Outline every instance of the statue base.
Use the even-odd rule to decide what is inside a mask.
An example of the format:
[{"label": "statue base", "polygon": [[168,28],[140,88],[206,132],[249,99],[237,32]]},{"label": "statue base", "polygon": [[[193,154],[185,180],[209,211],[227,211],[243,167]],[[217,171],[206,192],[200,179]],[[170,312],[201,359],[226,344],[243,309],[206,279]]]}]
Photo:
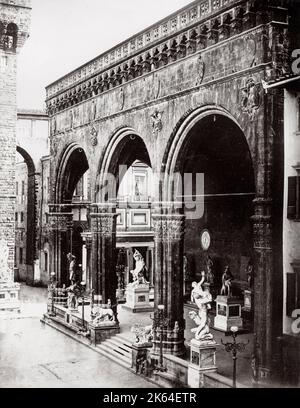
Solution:
[{"label": "statue base", "polygon": [[136,373],[142,373],[143,369],[146,364],[145,362],[148,360],[149,351],[152,347],[152,343],[142,343],[144,344],[133,343],[132,346],[132,367]]},{"label": "statue base", "polygon": [[213,340],[200,340],[192,339],[190,346],[190,362],[188,368],[188,385],[192,388],[202,388],[204,385],[204,374],[207,372],[214,372],[217,370],[216,361],[216,342]]},{"label": "statue base", "polygon": [[101,343],[115,335],[120,333],[120,328],[118,323],[114,322],[104,322],[96,326],[91,323],[89,324],[90,336],[90,340],[92,344],[96,345]]},{"label": "statue base", "polygon": [[20,303],[19,296],[20,288],[20,284],[12,282],[10,283],[0,283],[0,311],[15,311],[20,312]]},{"label": "statue base", "polygon": [[151,312],[155,309],[150,305],[149,297],[150,293],[150,289],[149,284],[141,284],[136,286],[132,285],[127,285],[126,296],[126,304],[122,306],[124,309],[132,311],[133,313],[144,312]]},{"label": "statue base", "polygon": [[238,327],[238,329],[243,329],[243,320],[241,316],[241,306],[243,302],[239,299],[232,297],[222,296],[218,296],[216,300],[216,316],[214,320],[214,328],[225,332],[229,332],[232,326]]}]

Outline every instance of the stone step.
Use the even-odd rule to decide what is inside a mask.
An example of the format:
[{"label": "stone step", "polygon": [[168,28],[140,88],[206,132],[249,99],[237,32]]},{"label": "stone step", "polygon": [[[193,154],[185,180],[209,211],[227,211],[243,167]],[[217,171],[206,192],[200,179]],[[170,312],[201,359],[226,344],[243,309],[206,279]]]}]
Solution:
[{"label": "stone step", "polygon": [[109,343],[116,347],[117,347],[123,351],[124,353],[129,354],[131,355],[132,351],[132,347],[128,344],[125,344],[123,340],[113,337],[107,340],[106,339],[106,343]]},{"label": "stone step", "polygon": [[128,368],[132,367],[131,366],[131,355],[129,359],[129,357],[125,355],[120,352],[115,348],[113,348],[111,344],[107,343],[108,341],[107,339],[106,341],[98,345],[97,344],[97,349],[100,350],[108,357],[122,365],[126,366]]}]

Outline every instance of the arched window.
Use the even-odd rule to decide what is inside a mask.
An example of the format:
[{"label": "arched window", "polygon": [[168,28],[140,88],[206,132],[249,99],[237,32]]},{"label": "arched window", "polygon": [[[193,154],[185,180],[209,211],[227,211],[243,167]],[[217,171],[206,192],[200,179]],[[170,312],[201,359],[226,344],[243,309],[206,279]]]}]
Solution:
[{"label": "arched window", "polygon": [[8,24],[6,32],[5,45],[7,49],[15,49],[17,45],[17,41],[18,29],[17,25],[13,23],[9,23],[11,24]]}]

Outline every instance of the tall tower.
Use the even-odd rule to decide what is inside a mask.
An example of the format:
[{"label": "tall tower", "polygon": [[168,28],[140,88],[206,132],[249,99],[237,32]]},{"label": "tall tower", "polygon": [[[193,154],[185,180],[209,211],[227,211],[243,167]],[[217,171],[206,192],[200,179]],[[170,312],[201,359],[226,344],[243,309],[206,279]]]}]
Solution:
[{"label": "tall tower", "polygon": [[31,0],[0,0],[0,144],[1,148],[0,155],[0,308],[13,303],[18,294],[13,291],[14,248],[15,210],[15,167],[16,145],[17,106],[16,97],[17,65],[17,55],[23,45],[29,34],[29,29],[31,13]]}]

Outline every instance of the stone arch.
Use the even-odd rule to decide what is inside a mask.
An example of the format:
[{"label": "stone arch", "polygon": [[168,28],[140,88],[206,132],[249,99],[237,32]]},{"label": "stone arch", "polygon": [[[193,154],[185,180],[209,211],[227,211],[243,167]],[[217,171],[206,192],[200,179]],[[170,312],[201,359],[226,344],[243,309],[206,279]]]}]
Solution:
[{"label": "stone arch", "polygon": [[62,154],[60,158],[56,172],[55,183],[55,204],[62,204],[67,201],[70,201],[75,188],[78,182],[84,173],[89,169],[89,165],[87,157],[83,148],[79,144],[75,143],[70,143],[65,149]]},{"label": "stone arch", "polygon": [[[106,148],[102,153],[96,179],[95,194],[95,202],[103,202],[103,194],[101,193],[110,176],[116,177],[118,174],[118,166],[122,165],[130,167],[130,166],[137,158],[142,160],[152,168],[152,165],[148,149],[145,142],[137,132],[136,130],[128,126],[124,126],[116,130],[110,140]],[[131,149],[128,148],[130,142],[134,143],[134,147]],[[120,174],[121,178],[124,174]]]},{"label": "stone arch", "polygon": [[187,142],[189,133],[201,120],[210,116],[218,116],[226,118],[234,124],[244,137],[244,140],[247,145],[247,149],[251,157],[252,169],[253,165],[252,157],[249,145],[243,130],[235,117],[230,114],[227,110],[222,107],[214,105],[208,105],[187,111],[174,128],[166,148],[163,158],[161,170],[161,174],[163,175],[162,182],[160,188],[160,196],[162,201],[171,202],[173,201],[171,184],[172,182],[172,175],[175,174],[178,169],[178,159],[180,154],[182,154],[182,150]]},{"label": "stone arch", "polygon": [[32,158],[29,154],[23,147],[17,146],[16,149],[19,154],[23,157],[28,169],[28,180],[27,203],[27,212],[26,217],[27,221],[26,226],[26,270],[26,282],[29,284],[33,284],[34,280],[34,263],[37,258],[37,247],[36,243],[37,229],[37,223],[36,214],[37,208],[36,185],[36,170],[35,165]]}]

